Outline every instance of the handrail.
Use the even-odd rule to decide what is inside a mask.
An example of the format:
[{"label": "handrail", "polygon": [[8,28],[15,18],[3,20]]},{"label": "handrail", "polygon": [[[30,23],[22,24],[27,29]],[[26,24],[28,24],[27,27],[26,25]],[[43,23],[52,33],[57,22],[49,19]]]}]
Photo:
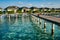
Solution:
[{"label": "handrail", "polygon": [[50,16],[41,15],[37,16],[38,15],[30,14],[32,15],[39,18],[49,21],[58,25],[60,25],[60,18],[58,18]]}]

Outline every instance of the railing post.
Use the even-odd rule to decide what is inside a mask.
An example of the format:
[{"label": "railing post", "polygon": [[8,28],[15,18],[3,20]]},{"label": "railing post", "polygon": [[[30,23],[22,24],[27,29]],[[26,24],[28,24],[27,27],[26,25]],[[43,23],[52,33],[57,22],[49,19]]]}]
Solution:
[{"label": "railing post", "polygon": [[37,18],[37,23],[39,26],[39,18]]}]

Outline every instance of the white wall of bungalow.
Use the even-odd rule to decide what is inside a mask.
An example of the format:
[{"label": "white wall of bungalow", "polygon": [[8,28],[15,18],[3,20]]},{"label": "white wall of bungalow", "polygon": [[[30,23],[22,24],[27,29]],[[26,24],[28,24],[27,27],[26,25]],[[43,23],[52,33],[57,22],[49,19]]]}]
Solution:
[{"label": "white wall of bungalow", "polygon": [[3,10],[1,9],[0,9],[1,12]]},{"label": "white wall of bungalow", "polygon": [[60,10],[56,10],[55,8],[55,11],[60,11]]},{"label": "white wall of bungalow", "polygon": [[27,10],[26,8],[26,11],[30,11],[29,7]]},{"label": "white wall of bungalow", "polygon": [[44,11],[47,11],[47,9],[44,9]]},{"label": "white wall of bungalow", "polygon": [[17,9],[7,9],[7,11],[14,11],[15,14],[17,11]]},{"label": "white wall of bungalow", "polygon": [[13,9],[7,9],[7,11],[13,11]]},{"label": "white wall of bungalow", "polygon": [[23,7],[22,12],[24,12],[25,8],[24,9]]},{"label": "white wall of bungalow", "polygon": [[51,11],[51,9],[47,10],[50,11]]},{"label": "white wall of bungalow", "polygon": [[35,9],[32,10],[34,11],[39,10],[35,8]]},{"label": "white wall of bungalow", "polygon": [[42,9],[45,11],[51,11],[51,9]]},{"label": "white wall of bungalow", "polygon": [[23,8],[22,11],[23,13],[25,9],[25,11],[30,11],[30,9],[28,8]]},{"label": "white wall of bungalow", "polygon": [[22,11],[23,12],[24,12],[23,8]]}]

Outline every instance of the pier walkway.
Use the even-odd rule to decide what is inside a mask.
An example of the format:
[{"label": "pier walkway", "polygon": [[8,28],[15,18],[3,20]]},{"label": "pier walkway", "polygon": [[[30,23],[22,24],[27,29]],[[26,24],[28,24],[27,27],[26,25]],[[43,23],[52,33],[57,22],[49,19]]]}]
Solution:
[{"label": "pier walkway", "polygon": [[[59,25],[60,25],[60,18],[57,18],[52,16],[40,15],[39,16],[35,15],[34,16],[47,20],[53,22],[51,23],[55,23]],[[32,13],[32,15],[33,15],[33,14]]]}]

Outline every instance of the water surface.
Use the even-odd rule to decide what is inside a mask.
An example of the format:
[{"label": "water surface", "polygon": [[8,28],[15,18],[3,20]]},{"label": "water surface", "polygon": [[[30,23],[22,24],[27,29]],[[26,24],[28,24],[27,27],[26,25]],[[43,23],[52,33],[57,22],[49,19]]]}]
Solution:
[{"label": "water surface", "polygon": [[[53,40],[52,36],[47,33],[43,32],[40,28],[40,26],[38,27],[34,22],[33,24],[33,20],[32,22],[30,15],[29,17],[22,17],[22,16],[19,18],[15,18],[13,17],[9,19],[10,18],[4,18],[0,19],[0,40]],[[42,22],[42,24],[41,27],[43,24]],[[43,20],[42,19],[42,21],[43,21]],[[42,27],[42,29],[43,29],[43,28]],[[47,28],[47,30],[48,30],[48,29]]]}]

